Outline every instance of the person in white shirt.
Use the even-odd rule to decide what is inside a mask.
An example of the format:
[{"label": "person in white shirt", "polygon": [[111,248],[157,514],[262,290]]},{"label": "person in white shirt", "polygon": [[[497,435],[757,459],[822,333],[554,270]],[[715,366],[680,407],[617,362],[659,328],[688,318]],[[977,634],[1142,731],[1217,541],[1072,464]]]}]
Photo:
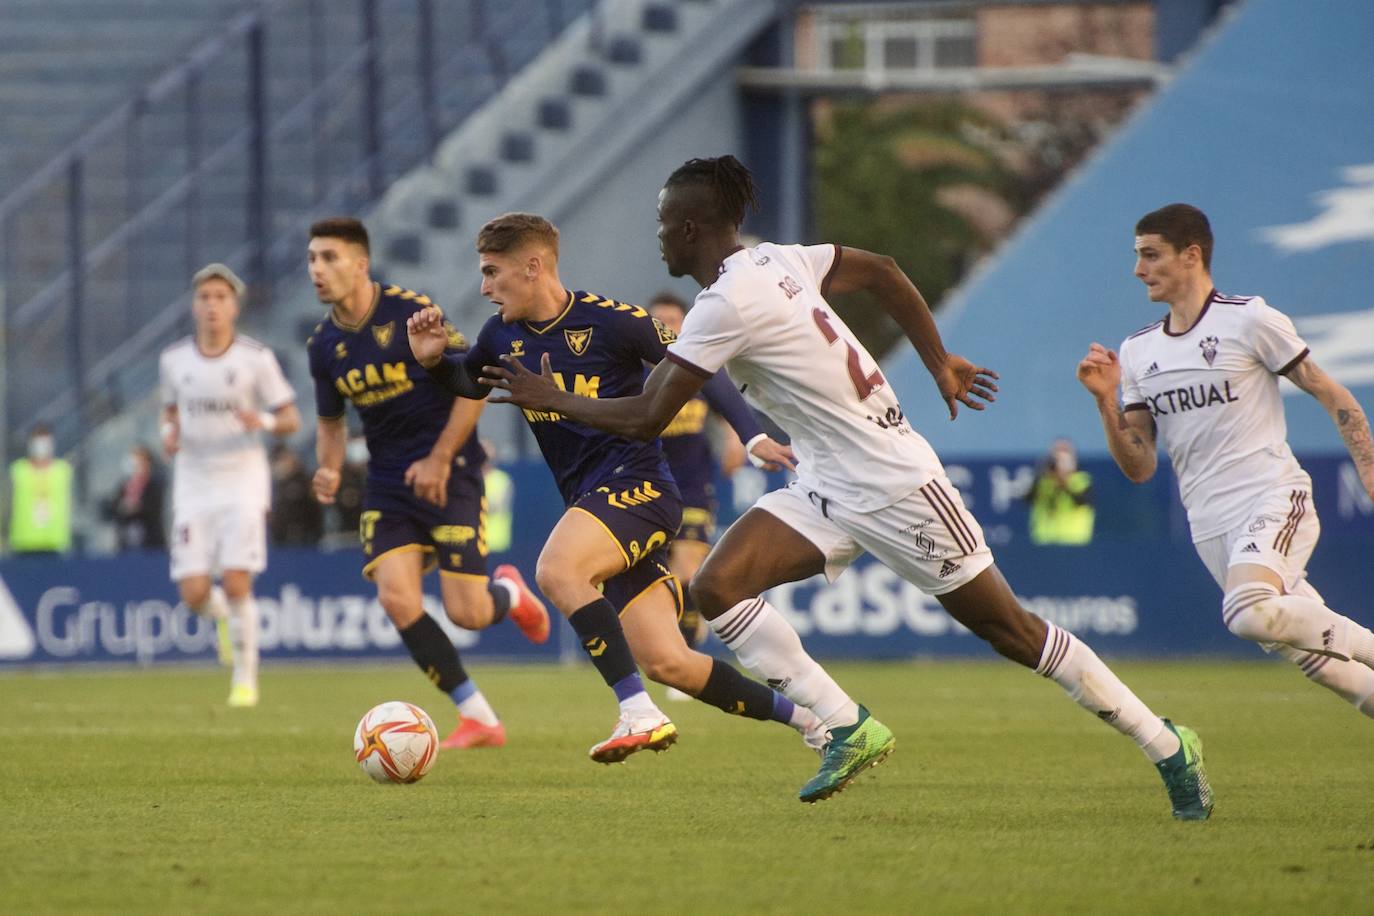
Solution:
[{"label": "person in white shirt", "polygon": [[1308,678],[1340,695],[1370,717],[1374,712],[1374,633],[1330,609],[1306,579],[1306,566],[1320,534],[1310,479],[1289,448],[1278,380],[1282,375],[1313,397],[1331,414],[1367,493],[1374,497],[1374,452],[1368,420],[1350,391],[1320,369],[1289,318],[1258,297],[1220,295],[1211,278],[1212,231],[1205,213],[1188,204],[1171,204],[1144,216],[1135,227],[1135,275],[1145,284],[1150,301],[1168,304],[1168,314],[1124,340],[1119,354],[1095,342],[1077,368],[1079,379],[1097,403],[1112,456],[1128,478],[1140,484],[1156,471],[1158,434],[1173,464],[1197,552],[1224,593],[1221,618],[1231,632],[1297,664]]},{"label": "person in white shirt", "polygon": [[[253,577],[266,566],[266,516],[270,503],[270,473],[261,432],[287,437],[300,427],[294,394],[270,348],[235,331],[244,284],[228,266],[212,262],[192,277],[195,333],[166,348],[160,356],[162,403],[161,441],[165,455],[174,459],[171,578],[177,583],[182,600],[192,612],[215,619],[222,635],[228,632],[233,669],[230,706],[254,707],[258,699],[258,615],[252,592]],[[222,595],[212,584],[217,574],[222,584]]]},{"label": "person in white shirt", "polygon": [[659,241],[670,275],[690,275],[704,286],[674,342],[637,397],[600,400],[568,396],[515,361],[488,371],[489,383],[509,391],[509,399],[526,408],[556,410],[580,422],[626,436],[653,438],[712,374],[724,367],[750,401],[788,432],[797,458],[797,480],[764,496],[716,543],[694,581],[699,610],[743,664],[796,703],[812,709],[831,731],[819,773],[799,792],[803,802],[828,797],[892,749],[892,735],[846,694],[804,650],[795,631],[761,595],[769,588],[824,572],[832,579],[865,551],[940,601],[949,613],[1002,654],[1058,682],[1079,704],[1138,743],[1165,780],[1175,817],[1192,820],[1208,818],[1213,805],[1195,733],[1155,716],[1076,636],[1022,609],[994,563],[977,521],[968,513],[931,446],[912,428],[876,363],[828,303],[826,296],[865,288],[875,294],[906,333],[930,370],[953,420],[961,403],[976,410],[994,398],[996,374],[945,350],[924,298],[891,258],[837,245],[740,245],[740,226],[758,197],[748,170],[733,156],[688,161],[670,176],[658,199]]}]

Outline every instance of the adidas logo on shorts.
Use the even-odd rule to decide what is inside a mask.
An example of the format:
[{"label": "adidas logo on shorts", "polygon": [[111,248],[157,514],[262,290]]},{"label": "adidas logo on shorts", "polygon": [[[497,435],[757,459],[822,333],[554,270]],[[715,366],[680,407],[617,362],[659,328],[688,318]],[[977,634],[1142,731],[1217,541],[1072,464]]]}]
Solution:
[{"label": "adidas logo on shorts", "polygon": [[1240,550],[1240,553],[1259,553],[1260,551],[1256,543],[1252,541]]},{"label": "adidas logo on shorts", "polygon": [[950,560],[945,560],[940,569],[938,575],[941,580],[946,578],[961,568],[961,565]]}]

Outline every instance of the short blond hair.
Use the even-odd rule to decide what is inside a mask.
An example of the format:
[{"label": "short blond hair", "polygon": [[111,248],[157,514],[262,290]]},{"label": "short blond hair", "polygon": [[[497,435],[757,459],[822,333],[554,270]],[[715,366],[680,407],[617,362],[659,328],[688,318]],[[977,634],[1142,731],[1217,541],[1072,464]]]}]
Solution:
[{"label": "short blond hair", "polygon": [[228,284],[237,298],[241,300],[246,290],[246,286],[233,270],[224,264],[215,262],[207,265],[196,272],[192,278],[192,290],[196,289],[203,283],[212,279],[219,279]]},{"label": "short blond hair", "polygon": [[556,261],[559,251],[559,233],[557,228],[544,217],[528,213],[508,213],[488,221],[478,232],[475,249],[480,253],[498,254],[516,250],[530,244],[538,244],[551,251]]}]

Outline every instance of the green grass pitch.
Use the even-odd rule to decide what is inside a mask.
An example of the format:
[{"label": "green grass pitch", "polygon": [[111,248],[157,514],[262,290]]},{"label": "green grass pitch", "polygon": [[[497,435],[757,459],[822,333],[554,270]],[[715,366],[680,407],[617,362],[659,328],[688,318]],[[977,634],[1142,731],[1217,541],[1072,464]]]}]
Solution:
[{"label": "green grass pitch", "polygon": [[1374,898],[1373,723],[1279,663],[1121,663],[1118,671],[1155,709],[1200,731],[1218,801],[1210,823],[1175,823],[1156,772],[1132,744],[1075,707],[1057,687],[1007,663],[835,664],[832,673],[897,733],[897,753],[836,798],[810,807],[795,798],[817,761],[789,728],[732,718],[698,704],[664,704],[683,733],[676,748],[606,768],[590,763],[585,750],[614,724],[613,701],[590,668],[472,665],[474,676],[507,722],[510,743],[503,750],[444,751],[431,774],[414,786],[376,786],[352,762],[351,735],[361,713],[383,699],[408,699],[428,709],[444,733],[452,724],[451,705],[405,665],[345,669],[266,667],[261,706],[251,711],[224,708],[228,677],[220,671],[184,670],[0,676],[6,752],[0,758],[0,908],[7,912],[326,913],[841,913],[1369,912]]}]

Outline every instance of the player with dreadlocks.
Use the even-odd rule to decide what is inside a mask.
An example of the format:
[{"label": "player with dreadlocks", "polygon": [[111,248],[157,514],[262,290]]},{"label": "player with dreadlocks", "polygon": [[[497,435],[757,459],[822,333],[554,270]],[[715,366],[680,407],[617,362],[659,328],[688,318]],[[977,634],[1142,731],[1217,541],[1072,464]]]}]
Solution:
[{"label": "player with dreadlocks", "polygon": [[752,403],[788,432],[797,458],[797,480],[764,496],[728,530],[708,555],[692,584],[699,610],[744,665],[799,705],[811,707],[831,732],[820,770],[799,792],[803,802],[825,798],[842,788],[862,769],[879,763],[893,748],[893,734],[845,693],[804,650],[793,627],[760,595],[770,588],[824,572],[831,580],[865,551],[940,602],[950,615],[1003,655],[1060,684],[1076,702],[1137,743],[1164,779],[1175,818],[1207,819],[1213,802],[1195,732],[1154,715],[1089,648],[1071,633],[1024,610],[998,570],[980,530],[928,442],[910,425],[877,364],[831,306],[828,296],[869,290],[901,326],[932,376],[953,420],[961,403],[978,411],[995,398],[996,374],[945,350],[927,303],[891,257],[836,245],[741,245],[740,226],[758,198],[748,170],[732,156],[691,160],[672,173],[658,197],[659,242],[670,275],[692,275],[703,287],[678,336],[636,397],[601,399],[578,397],[517,365],[487,373],[526,409],[554,411],[587,425],[632,438],[654,438],[707,379],[724,366]]}]

